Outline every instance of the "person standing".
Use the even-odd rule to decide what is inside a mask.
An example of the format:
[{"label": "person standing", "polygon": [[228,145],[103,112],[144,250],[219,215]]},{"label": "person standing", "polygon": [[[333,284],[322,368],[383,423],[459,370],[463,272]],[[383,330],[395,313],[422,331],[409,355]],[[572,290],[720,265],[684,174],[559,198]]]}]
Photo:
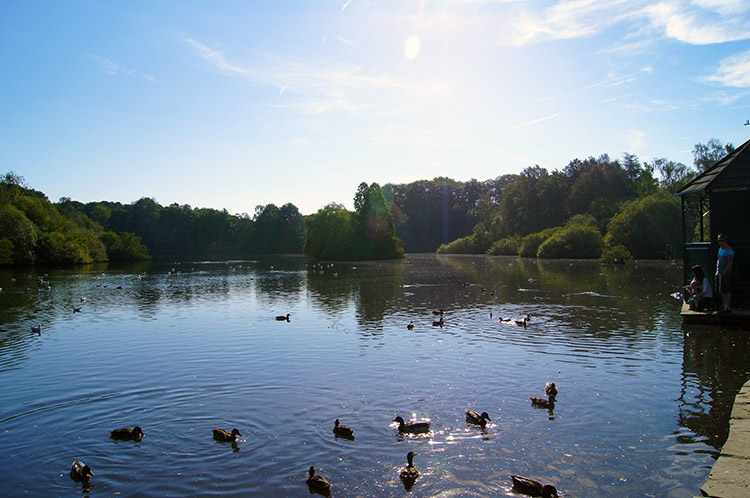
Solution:
[{"label": "person standing", "polygon": [[729,246],[727,236],[720,232],[717,239],[719,246],[717,262],[717,268],[715,278],[715,289],[721,294],[722,300],[722,308],[718,311],[722,313],[727,313],[731,312],[731,275],[734,257],[734,250]]}]

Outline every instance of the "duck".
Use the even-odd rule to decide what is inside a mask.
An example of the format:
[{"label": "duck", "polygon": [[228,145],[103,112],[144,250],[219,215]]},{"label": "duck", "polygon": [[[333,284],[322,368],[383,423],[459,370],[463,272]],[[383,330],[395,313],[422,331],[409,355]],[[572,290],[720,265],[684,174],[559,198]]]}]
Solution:
[{"label": "duck", "polygon": [[401,479],[406,482],[408,481],[412,484],[418,478],[420,474],[418,470],[413,463],[413,459],[416,453],[412,451],[407,453],[407,465],[401,469],[399,474]]},{"label": "duck", "polygon": [[554,409],[555,405],[555,396],[549,396],[548,399],[532,396],[530,399],[533,406],[539,408]]},{"label": "duck", "polygon": [[73,313],[77,313],[81,312],[82,308],[82,306],[77,306],[79,307],[73,306]]},{"label": "duck", "polygon": [[143,438],[144,434],[140,426],[136,426],[132,428],[124,428],[116,429],[110,432],[110,438],[118,440],[128,440],[139,441]]},{"label": "duck", "polygon": [[414,329],[414,322],[412,321],[411,320],[407,326],[407,329],[411,330]]},{"label": "duck", "polygon": [[315,474],[315,467],[310,465],[309,471],[309,475],[306,481],[311,493],[315,492],[321,494],[325,496],[330,496],[330,490],[331,484],[325,477]]},{"label": "duck", "polygon": [[290,320],[290,315],[288,312],[286,315],[276,316],[276,320],[279,321],[285,321],[289,322]]},{"label": "duck", "polygon": [[335,419],[335,424],[333,428],[333,431],[336,437],[340,437],[352,439],[354,438],[354,430],[349,427],[344,425],[340,425],[339,419]]},{"label": "duck", "polygon": [[521,319],[516,319],[515,321],[516,325],[521,326],[525,328],[527,327],[527,323],[530,321],[531,317],[528,313]]},{"label": "duck", "polygon": [[72,467],[70,472],[70,476],[74,481],[79,482],[87,483],[94,474],[91,468],[87,465],[80,461],[77,460],[73,462]]},{"label": "duck", "polygon": [[435,321],[432,322],[432,325],[437,327],[441,327],[444,325],[444,321],[442,317],[442,315],[439,320]]},{"label": "duck", "polygon": [[242,435],[237,428],[233,428],[231,432],[223,429],[217,428],[212,428],[213,437],[216,441],[223,442],[236,442],[236,437]]},{"label": "duck", "polygon": [[514,475],[509,475],[513,483],[513,489],[520,493],[532,496],[540,496],[543,498],[559,498],[557,490],[553,485],[547,484],[543,485],[537,481],[525,477]]},{"label": "duck", "polygon": [[421,421],[405,423],[402,417],[398,416],[392,422],[398,422],[399,426],[398,428],[399,432],[406,433],[424,433],[429,432],[430,425],[431,423],[427,421]]},{"label": "duck", "polygon": [[41,327],[42,329],[41,323],[35,326],[31,326],[31,329],[32,333],[36,333],[39,335],[41,335]]},{"label": "duck", "polygon": [[434,315],[440,315],[442,317],[444,313],[444,310],[442,309],[436,309],[438,310],[433,310],[432,313]]},{"label": "duck", "polygon": [[556,397],[558,393],[556,386],[554,382],[547,382],[545,386],[545,394],[552,397],[556,398]]},{"label": "duck", "polygon": [[481,426],[482,428],[486,428],[487,421],[491,421],[491,420],[487,412],[483,412],[480,414],[475,411],[470,409],[466,409],[466,422],[472,424]]}]

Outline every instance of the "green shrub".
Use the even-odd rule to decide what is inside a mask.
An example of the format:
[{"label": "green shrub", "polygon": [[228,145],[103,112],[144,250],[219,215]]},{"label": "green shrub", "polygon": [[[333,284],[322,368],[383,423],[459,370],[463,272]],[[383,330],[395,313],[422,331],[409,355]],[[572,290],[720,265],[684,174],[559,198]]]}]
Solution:
[{"label": "green shrub", "polygon": [[495,255],[518,255],[521,242],[521,237],[517,235],[505,238],[504,238],[493,243],[487,251],[488,254]]},{"label": "green shrub", "polygon": [[599,258],[602,251],[603,239],[599,230],[591,226],[579,225],[574,225],[567,228],[557,231],[539,246],[537,256],[540,258],[550,259],[555,258],[568,258],[591,259]]},{"label": "green shrub", "polygon": [[561,229],[561,227],[555,227],[553,228],[548,228],[536,233],[530,234],[522,238],[518,253],[522,257],[537,257],[537,253],[539,248],[548,238]]},{"label": "green shrub", "polygon": [[630,253],[625,246],[621,245],[617,245],[617,246],[605,248],[601,256],[601,261],[605,263],[622,264],[633,258]]}]

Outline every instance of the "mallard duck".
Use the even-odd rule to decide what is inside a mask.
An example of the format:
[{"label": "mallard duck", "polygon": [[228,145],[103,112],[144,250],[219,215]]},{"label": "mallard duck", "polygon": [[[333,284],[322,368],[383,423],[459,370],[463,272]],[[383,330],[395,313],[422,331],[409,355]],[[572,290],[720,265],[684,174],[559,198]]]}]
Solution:
[{"label": "mallard duck", "polygon": [[432,325],[434,326],[441,327],[445,324],[444,323],[442,316],[441,317],[439,320],[435,321],[433,321]]},{"label": "mallard duck", "polygon": [[530,397],[532,405],[538,408],[554,409],[555,403],[555,397],[551,396],[547,399],[534,396]]},{"label": "mallard duck", "polygon": [[73,306],[73,313],[77,313],[81,312],[82,308],[82,306],[77,306],[79,307]]},{"label": "mallard duck", "polygon": [[418,470],[413,463],[413,457],[417,454],[410,450],[407,455],[407,465],[401,469],[399,474],[401,479],[405,481],[411,481],[412,483],[418,478],[420,474]]},{"label": "mallard duck", "polygon": [[398,422],[399,426],[398,428],[399,432],[412,433],[424,433],[429,432],[430,424],[432,423],[425,421],[413,422],[405,423],[402,417],[398,416],[392,422]]},{"label": "mallard duck", "polygon": [[547,382],[545,386],[545,395],[557,398],[556,397],[558,393],[556,386],[554,382]]},{"label": "mallard duck", "polygon": [[520,493],[532,496],[540,496],[543,498],[558,498],[557,490],[554,486],[549,484],[543,485],[535,480],[520,476],[510,475],[510,477],[513,482],[513,489]]},{"label": "mallard duck", "polygon": [[414,322],[412,321],[411,320],[407,326],[407,329],[412,330],[414,327]]},{"label": "mallard duck", "polygon": [[94,474],[91,468],[87,465],[80,461],[77,460],[73,462],[72,467],[70,472],[70,476],[74,481],[88,483],[90,479]]},{"label": "mallard duck", "polygon": [[349,427],[344,425],[340,425],[339,419],[336,419],[333,429],[334,434],[338,437],[348,438],[353,439],[354,437],[354,430]]},{"label": "mallard duck", "polygon": [[223,429],[217,428],[212,428],[213,437],[216,441],[223,442],[236,442],[236,436],[242,436],[237,428],[233,428],[231,432]]},{"label": "mallard duck", "polygon": [[110,438],[118,440],[130,440],[139,441],[143,438],[144,434],[140,426],[136,426],[131,429],[129,428],[124,428],[116,429],[110,432]]},{"label": "mallard duck", "polygon": [[527,325],[531,318],[530,315],[526,314],[522,319],[516,319],[515,321],[516,325],[521,326],[525,327],[526,329]]},{"label": "mallard duck", "polygon": [[279,321],[290,321],[290,315],[288,312],[286,315],[278,316],[276,316],[276,320]]},{"label": "mallard duck", "polygon": [[309,476],[306,481],[311,493],[314,492],[321,494],[325,496],[330,496],[330,489],[331,485],[325,477],[315,474],[315,467],[310,465],[309,472]]},{"label": "mallard duck", "polygon": [[483,412],[480,414],[475,411],[470,409],[466,409],[466,422],[472,424],[481,426],[482,428],[486,428],[487,421],[491,421],[491,420],[487,412]]},{"label": "mallard duck", "polygon": [[432,313],[434,315],[440,315],[442,317],[443,313],[444,315],[444,311],[443,309],[439,309],[437,310],[433,310]]},{"label": "mallard duck", "polygon": [[31,331],[34,333],[38,333],[36,334],[41,335],[41,328],[42,328],[41,324],[39,324],[35,326],[31,326]]}]

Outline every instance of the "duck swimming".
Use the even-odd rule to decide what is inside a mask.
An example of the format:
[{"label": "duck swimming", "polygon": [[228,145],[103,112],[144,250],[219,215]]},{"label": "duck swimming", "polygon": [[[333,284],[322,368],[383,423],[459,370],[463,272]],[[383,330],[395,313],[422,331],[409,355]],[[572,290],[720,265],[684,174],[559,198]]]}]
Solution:
[{"label": "duck swimming", "polygon": [[411,320],[407,326],[407,329],[412,330],[414,327],[414,322],[412,321]]},{"label": "duck swimming", "polygon": [[90,467],[82,462],[77,460],[73,462],[72,467],[70,472],[70,476],[74,481],[87,483],[94,474]]},{"label": "duck swimming", "polygon": [[290,315],[288,312],[286,315],[278,316],[276,316],[276,320],[279,321],[285,321],[289,322],[290,320]]},{"label": "duck swimming", "polygon": [[398,431],[404,433],[424,433],[429,432],[430,425],[431,423],[426,421],[422,421],[405,423],[402,417],[398,416],[392,421],[399,423]]},{"label": "duck swimming", "polygon": [[420,474],[418,470],[413,463],[413,457],[417,454],[410,450],[407,455],[407,465],[401,469],[399,474],[401,479],[406,482],[408,481],[412,484],[418,478]]},{"label": "duck swimming", "polygon": [[216,441],[223,442],[236,442],[236,437],[241,435],[237,428],[233,428],[231,432],[223,429],[217,428],[212,428],[213,437]]},{"label": "duck swimming", "polygon": [[330,496],[330,489],[331,485],[325,477],[315,474],[315,467],[310,465],[309,472],[309,476],[306,481],[311,493],[315,492],[321,494],[325,496]]},{"label": "duck swimming", "polygon": [[510,475],[510,477],[513,482],[513,489],[520,493],[532,496],[540,496],[543,498],[558,498],[557,489],[553,486],[548,484],[544,485],[535,480],[520,476],[514,475]]},{"label": "duck swimming", "polygon": [[558,393],[556,386],[554,382],[547,382],[545,386],[545,395],[557,398],[556,397]]},{"label": "duck swimming", "polygon": [[554,409],[555,405],[555,397],[550,395],[548,399],[532,396],[530,399],[533,406],[539,408]]},{"label": "duck swimming", "polygon": [[110,432],[110,438],[118,440],[128,440],[139,441],[143,438],[144,434],[140,426],[136,426],[133,428],[124,428],[116,429]]},{"label": "duck swimming", "polygon": [[487,422],[491,420],[487,412],[479,413],[475,411],[470,409],[466,409],[466,422],[471,424],[478,425],[485,429]]},{"label": "duck swimming", "polygon": [[41,328],[42,328],[41,324],[36,325],[38,326],[31,326],[31,331],[34,333],[38,333],[36,334],[41,335]]},{"label": "duck swimming", "polygon": [[349,427],[344,425],[340,425],[339,419],[335,419],[335,424],[333,428],[333,431],[336,437],[341,437],[350,439],[354,439],[354,430]]}]

